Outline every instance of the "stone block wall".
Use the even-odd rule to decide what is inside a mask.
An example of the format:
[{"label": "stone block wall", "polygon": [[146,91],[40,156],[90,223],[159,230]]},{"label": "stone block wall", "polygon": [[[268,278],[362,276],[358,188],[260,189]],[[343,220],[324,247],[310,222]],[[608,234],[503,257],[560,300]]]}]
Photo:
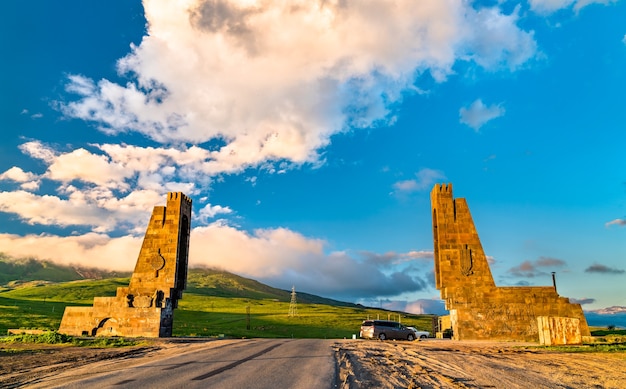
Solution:
[{"label": "stone block wall", "polygon": [[541,316],[573,318],[578,320],[580,331],[583,336],[590,334],[581,306],[577,304],[571,304],[568,299],[558,295],[554,287],[496,287],[489,265],[465,199],[453,199],[452,184],[436,184],[431,193],[431,206],[433,221],[433,232],[436,286],[450,313],[450,323],[454,339],[539,341],[539,334],[537,318]]}]

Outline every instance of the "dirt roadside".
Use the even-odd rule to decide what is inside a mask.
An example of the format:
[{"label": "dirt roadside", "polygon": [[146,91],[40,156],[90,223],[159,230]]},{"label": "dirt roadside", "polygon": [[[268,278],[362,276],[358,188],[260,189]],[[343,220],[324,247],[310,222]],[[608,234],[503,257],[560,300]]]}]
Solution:
[{"label": "dirt roadside", "polygon": [[335,350],[338,361],[342,389],[366,388],[560,388],[626,388],[626,353],[578,353],[549,351],[532,344],[516,343],[456,341],[431,339],[417,342],[370,341],[356,340],[336,343]]},{"label": "dirt roadside", "polygon": [[[492,342],[464,342],[447,340],[403,341],[368,341],[360,340],[338,340],[334,347],[342,389],[373,388],[591,388],[623,388],[626,381],[626,353],[571,353],[548,351],[531,344]],[[123,363],[127,366],[145,362],[149,359],[188,352],[200,347],[218,346],[219,342],[177,339],[154,339],[139,346],[109,349],[96,349],[73,347],[18,345],[0,345],[0,387],[7,388],[23,387],[37,382],[43,377],[53,376],[71,368]]]},{"label": "dirt roadside", "polygon": [[16,343],[10,344],[0,344],[0,388],[17,388],[31,385],[38,382],[45,377],[56,376],[67,370],[92,366],[96,369],[109,365],[123,363],[125,367],[147,362],[151,359],[167,357],[169,355],[179,354],[193,351],[198,348],[204,348],[208,342],[217,343],[210,339],[178,338],[167,338],[165,339],[150,339],[142,341],[140,345],[120,348],[95,348],[51,345],[25,344]]}]

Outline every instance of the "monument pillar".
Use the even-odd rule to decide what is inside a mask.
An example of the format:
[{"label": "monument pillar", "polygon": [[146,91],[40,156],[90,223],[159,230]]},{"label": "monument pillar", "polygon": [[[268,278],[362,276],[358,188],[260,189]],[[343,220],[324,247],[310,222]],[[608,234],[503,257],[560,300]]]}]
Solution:
[{"label": "monument pillar", "polygon": [[172,336],[173,324],[173,313],[186,286],[192,204],[192,200],[181,192],[168,192],[166,206],[156,206],[153,210],[129,286],[117,288],[116,297],[95,297],[93,307],[66,307],[59,332],[76,336],[87,335],[92,336],[167,337]]},{"label": "monument pillar", "polygon": [[453,198],[452,184],[436,184],[431,192],[431,208],[433,221],[434,263],[436,288],[440,290],[441,296],[450,312],[450,322],[454,339],[483,340],[506,340],[539,341],[540,331],[552,331],[559,328],[568,328],[561,334],[542,334],[542,338],[559,339],[567,344],[581,343],[581,336],[590,336],[586,320],[579,304],[571,304],[568,299],[558,295],[555,287],[496,287],[489,265],[466,201],[462,198]]}]

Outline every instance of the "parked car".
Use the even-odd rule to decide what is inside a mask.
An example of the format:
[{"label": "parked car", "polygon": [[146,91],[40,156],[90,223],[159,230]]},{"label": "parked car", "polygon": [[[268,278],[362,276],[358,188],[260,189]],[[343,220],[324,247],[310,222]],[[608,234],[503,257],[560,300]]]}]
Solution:
[{"label": "parked car", "polygon": [[408,328],[414,331],[415,335],[416,338],[423,339],[430,337],[430,332],[426,331],[418,330],[414,327],[409,326]]},{"label": "parked car", "polygon": [[411,329],[398,322],[385,320],[364,320],[361,326],[360,333],[360,338],[378,339],[382,340],[391,339],[399,339],[412,341],[416,339],[416,333]]}]

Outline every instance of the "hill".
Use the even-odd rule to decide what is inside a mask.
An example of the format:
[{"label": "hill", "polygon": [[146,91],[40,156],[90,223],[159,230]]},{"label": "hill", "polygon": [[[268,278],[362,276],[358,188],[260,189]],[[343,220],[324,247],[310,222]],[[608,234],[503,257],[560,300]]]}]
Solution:
[{"label": "hill", "polygon": [[[275,299],[276,301],[289,302],[291,299],[291,291],[274,288],[254,280],[236,275],[227,271],[209,268],[194,268],[189,269],[186,293],[193,293],[208,296],[227,297],[257,299]],[[301,303],[330,305],[334,306],[359,307],[360,305],[331,299],[301,292],[297,292],[297,301]]]},{"label": "hill", "polygon": [[[371,308],[297,292],[297,315],[289,316],[291,291],[274,288],[254,280],[216,269],[189,269],[187,288],[175,313],[174,336],[276,337],[317,338],[345,338],[357,335],[361,321],[370,318],[398,320],[421,329],[431,331],[432,315],[414,315]],[[66,306],[87,306],[92,304],[94,296],[114,296],[118,287],[127,286],[130,278],[75,279],[82,276],[69,267],[45,265],[38,266],[29,260],[11,262],[13,274],[28,274],[28,280],[10,279],[0,291],[0,335],[10,328],[34,328],[57,329]],[[28,272],[24,269],[36,269]],[[35,275],[42,279],[35,280]]]},{"label": "hill", "polygon": [[[131,276],[131,272],[106,271],[101,269],[62,265],[30,258],[13,258],[0,252],[0,286],[9,289],[28,286],[37,286],[83,280],[125,279]],[[188,273],[187,288],[186,292],[208,296],[256,299],[275,299],[279,301],[291,301],[291,291],[274,288],[252,279],[245,278],[223,270],[208,268],[191,268]],[[68,288],[51,285],[48,289],[51,295],[58,296],[60,300],[75,301],[88,301],[99,291],[93,289],[93,285],[81,284],[82,291],[71,297],[59,290]],[[306,303],[356,307],[358,305],[300,292],[297,292],[298,301]],[[116,286],[123,286],[128,281],[116,281]],[[30,292],[21,292],[25,296]]]}]

